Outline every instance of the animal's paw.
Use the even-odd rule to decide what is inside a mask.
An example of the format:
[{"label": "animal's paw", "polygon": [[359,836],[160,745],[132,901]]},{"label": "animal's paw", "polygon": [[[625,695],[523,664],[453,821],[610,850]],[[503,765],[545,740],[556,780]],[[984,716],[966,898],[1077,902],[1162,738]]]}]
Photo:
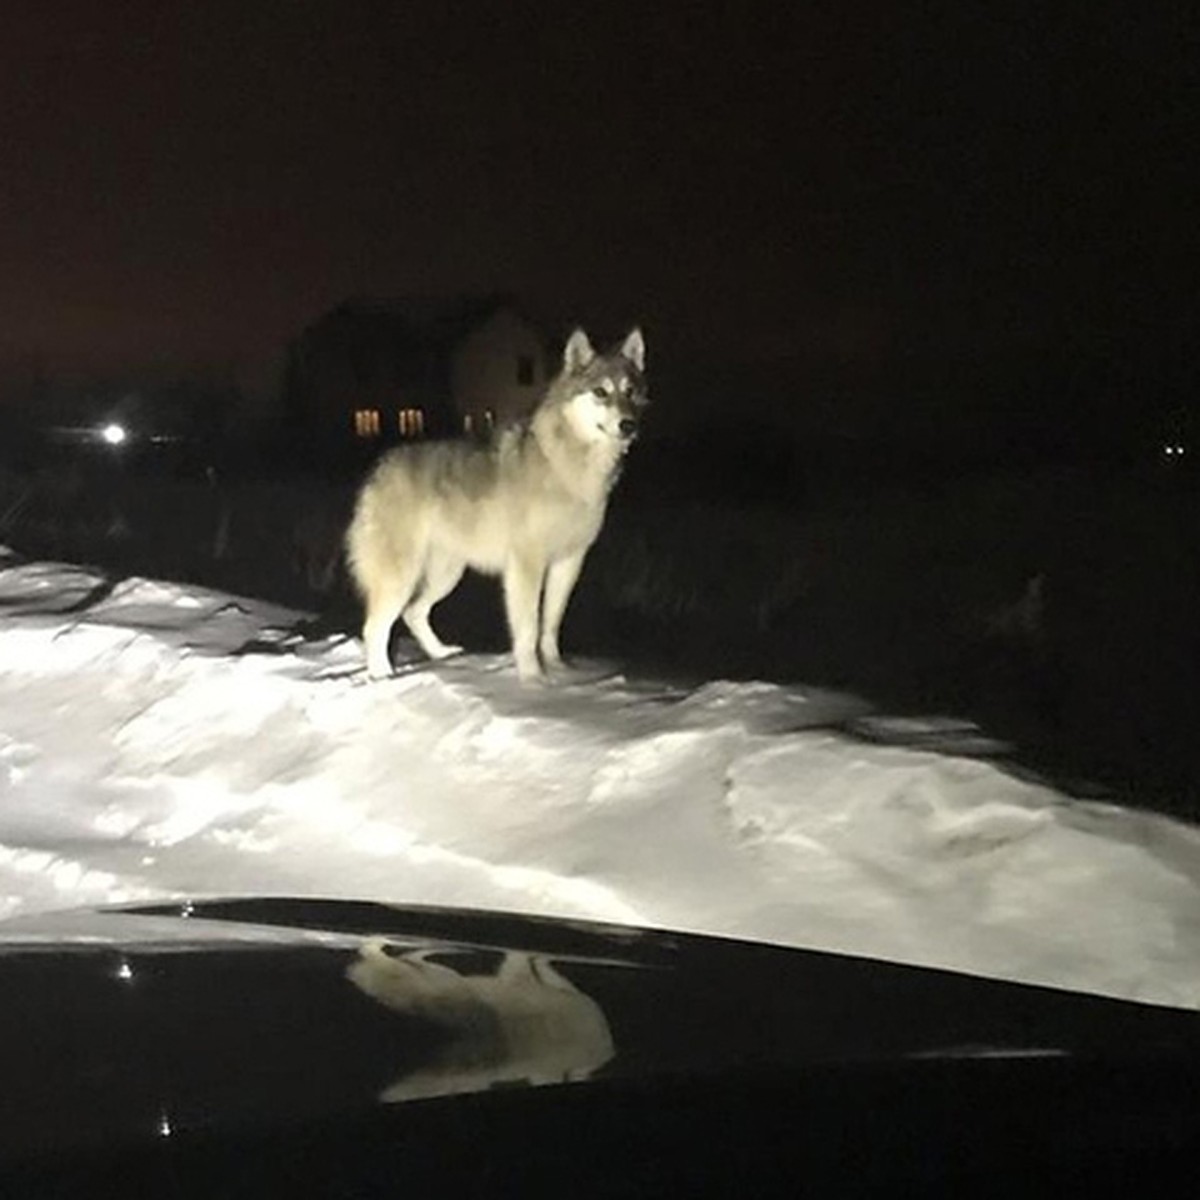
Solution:
[{"label": "animal's paw", "polygon": [[541,644],[538,651],[540,661],[547,672],[567,674],[571,672],[571,665],[565,662],[556,644]]},{"label": "animal's paw", "polygon": [[531,662],[516,662],[516,670],[518,678],[523,686],[541,686],[547,682],[547,677],[539,662],[535,660]]},{"label": "animal's paw", "polygon": [[464,653],[464,647],[456,644],[441,644],[439,647],[435,648],[429,653],[429,657],[435,661],[440,661],[455,656],[460,655]]}]

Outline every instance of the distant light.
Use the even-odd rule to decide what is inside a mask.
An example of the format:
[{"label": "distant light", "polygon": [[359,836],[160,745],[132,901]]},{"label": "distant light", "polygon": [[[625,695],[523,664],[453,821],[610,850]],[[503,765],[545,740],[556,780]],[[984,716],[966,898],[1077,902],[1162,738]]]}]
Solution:
[{"label": "distant light", "polygon": [[134,974],[132,967],[127,958],[122,958],[115,972],[115,977],[121,981],[130,982],[133,980]]},{"label": "distant light", "polygon": [[173,1128],[168,1114],[164,1111],[160,1116],[157,1127],[158,1136],[165,1138],[170,1138],[173,1134]]},{"label": "distant light", "polygon": [[106,425],[101,429],[100,434],[101,438],[108,444],[114,446],[123,444],[127,438],[127,432],[124,427],[116,423],[111,423]]}]

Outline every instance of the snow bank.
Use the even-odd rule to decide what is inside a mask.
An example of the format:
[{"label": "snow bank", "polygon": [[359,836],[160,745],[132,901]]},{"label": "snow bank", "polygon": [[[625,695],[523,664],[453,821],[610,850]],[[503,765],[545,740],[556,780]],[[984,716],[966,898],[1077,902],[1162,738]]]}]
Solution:
[{"label": "snow bank", "polygon": [[[473,655],[434,666],[412,661],[389,683],[366,683],[356,641],[307,642],[292,631],[300,614],[198,588],[133,579],[115,585],[81,568],[9,561],[0,581],[0,917],[19,918],[78,906],[187,895],[285,894],[490,908],[666,927],[848,952],[1180,1006],[1200,1007],[1200,831],[1165,818],[1072,800],[963,753],[990,749],[972,730],[930,721],[917,730],[870,715],[854,697],[761,684],[714,682],[695,690],[607,673],[596,663],[564,685],[522,688],[502,658]],[[918,734],[944,752],[895,745]]]}]

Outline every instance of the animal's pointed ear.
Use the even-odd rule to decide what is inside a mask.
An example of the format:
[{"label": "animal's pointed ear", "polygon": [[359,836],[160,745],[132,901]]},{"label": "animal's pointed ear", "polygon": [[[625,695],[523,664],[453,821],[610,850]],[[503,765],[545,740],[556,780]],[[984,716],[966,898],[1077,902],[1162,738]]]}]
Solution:
[{"label": "animal's pointed ear", "polygon": [[628,335],[621,349],[622,355],[636,366],[639,371],[645,371],[645,348],[644,339],[640,328],[635,327]]},{"label": "animal's pointed ear", "polygon": [[587,335],[582,329],[576,328],[568,338],[564,351],[564,367],[568,373],[577,373],[584,369],[595,357],[595,352]]}]

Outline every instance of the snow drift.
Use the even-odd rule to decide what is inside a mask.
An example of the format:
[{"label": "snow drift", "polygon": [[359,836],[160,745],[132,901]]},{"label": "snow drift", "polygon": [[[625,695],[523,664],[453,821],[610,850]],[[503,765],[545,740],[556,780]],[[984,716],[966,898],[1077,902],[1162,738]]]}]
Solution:
[{"label": "snow drift", "polygon": [[978,732],[950,721],[892,722],[853,697],[757,683],[712,682],[697,689],[626,677],[594,663],[556,687],[524,688],[501,657],[469,656],[435,665],[411,661],[388,683],[366,682],[358,642],[338,637],[309,642],[297,630],[303,614],[194,587],[133,578],[114,583],[95,571],[5,558],[0,578],[0,937],[29,936],[37,915],[76,907],[162,897],[287,894],[508,910],[664,927],[845,952],[1165,1004],[1200,1008],[1200,830],[1162,817],[1073,799],[1004,770]]}]

